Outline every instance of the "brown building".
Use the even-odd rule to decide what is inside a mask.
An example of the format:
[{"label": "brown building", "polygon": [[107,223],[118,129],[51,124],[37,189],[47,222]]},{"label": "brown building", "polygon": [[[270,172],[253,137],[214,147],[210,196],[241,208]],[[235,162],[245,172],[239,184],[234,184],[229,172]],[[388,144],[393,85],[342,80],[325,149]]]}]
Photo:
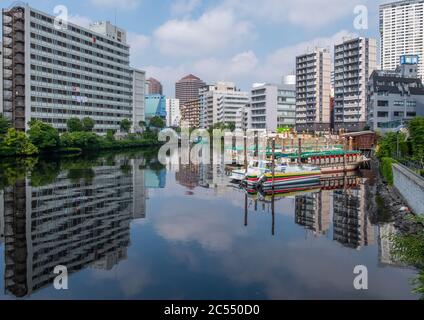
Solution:
[{"label": "brown building", "polygon": [[180,105],[184,105],[187,102],[195,100],[199,98],[199,89],[206,85],[202,80],[195,76],[191,74],[184,77],[176,83],[176,87],[175,88],[176,92],[175,97],[180,100]]},{"label": "brown building", "polygon": [[181,124],[186,123],[191,128],[199,128],[200,126],[200,100],[198,99],[194,99],[196,100],[189,101],[184,104],[183,103],[180,107],[181,119]]},{"label": "brown building", "polygon": [[154,78],[150,78],[147,80],[148,84],[148,93],[149,95],[153,95],[158,94],[163,95],[163,88],[162,84],[156,79]]}]

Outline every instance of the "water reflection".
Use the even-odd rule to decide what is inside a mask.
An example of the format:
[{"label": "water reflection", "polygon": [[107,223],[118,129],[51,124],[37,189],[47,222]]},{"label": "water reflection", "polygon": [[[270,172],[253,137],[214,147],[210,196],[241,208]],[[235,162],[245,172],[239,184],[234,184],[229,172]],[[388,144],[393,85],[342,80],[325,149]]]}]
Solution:
[{"label": "water reflection", "polygon": [[[20,174],[12,165],[0,164],[0,244],[4,249],[4,290],[7,296],[28,297],[51,286],[54,278],[53,270],[56,265],[66,265],[70,274],[83,276],[92,288],[73,282],[76,297],[101,297],[98,293],[111,292],[113,298],[131,297],[136,298],[272,298],[399,298],[410,297],[408,278],[411,274],[391,267],[404,267],[391,258],[391,244],[387,236],[393,231],[393,226],[378,223],[376,219],[375,192],[371,174],[366,172],[329,176],[313,189],[272,194],[249,193],[238,186],[230,184],[225,166],[200,165],[162,166],[152,154],[107,154],[84,158],[29,161],[19,166]],[[354,266],[365,262],[374,273],[374,291],[360,294],[352,290],[352,271]],[[116,288],[107,290],[107,284],[125,280],[125,293]]]},{"label": "water reflection", "polygon": [[[166,184],[166,170],[154,161],[148,164],[145,158],[132,159],[124,156],[102,158],[65,160],[55,167],[59,170],[42,170],[52,183],[42,185],[39,178],[39,171],[34,171],[26,178],[16,179],[0,193],[1,240],[4,244],[4,254],[5,260],[4,281],[5,293],[18,297],[24,297],[52,283],[55,276],[52,271],[55,266],[62,265],[67,266],[69,275],[90,266],[97,269],[110,270],[121,261],[127,259],[127,249],[130,243],[130,222],[137,219],[144,219],[146,215],[146,202],[149,188],[164,188]],[[42,161],[44,169],[46,163]]]}]

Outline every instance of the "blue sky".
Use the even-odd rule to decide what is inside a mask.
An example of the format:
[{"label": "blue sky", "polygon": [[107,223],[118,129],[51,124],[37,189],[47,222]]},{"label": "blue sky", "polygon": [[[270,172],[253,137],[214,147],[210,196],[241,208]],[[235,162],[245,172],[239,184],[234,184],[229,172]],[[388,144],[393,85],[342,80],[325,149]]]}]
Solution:
[{"label": "blue sky", "polygon": [[[132,53],[132,65],[147,71],[148,75],[159,79],[165,87],[165,95],[174,96],[174,82],[188,73],[194,73],[210,84],[218,80],[233,81],[243,90],[249,90],[253,82],[280,82],[282,76],[293,72],[295,56],[315,46],[331,47],[345,37],[352,35],[368,36],[378,38],[378,5],[389,1],[363,0],[186,0],[87,0],[83,1],[59,0],[26,0],[31,6],[51,14],[57,5],[66,5],[71,21],[86,26],[92,21],[103,20],[117,21],[118,26],[125,28],[128,32]],[[359,5],[365,5],[368,10],[368,30],[358,30],[354,28],[355,13],[354,8]],[[1,7],[9,7],[12,1],[0,0]]]}]

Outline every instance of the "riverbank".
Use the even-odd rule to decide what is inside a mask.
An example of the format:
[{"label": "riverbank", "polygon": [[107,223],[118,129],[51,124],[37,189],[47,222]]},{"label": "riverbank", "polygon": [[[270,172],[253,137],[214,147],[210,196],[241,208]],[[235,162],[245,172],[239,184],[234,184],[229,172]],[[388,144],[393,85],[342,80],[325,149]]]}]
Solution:
[{"label": "riverbank", "polygon": [[[408,217],[417,215],[409,207],[407,203],[396,189],[395,187],[389,185],[382,176],[380,169],[380,162],[374,158],[371,162],[371,167],[376,177],[376,188],[377,216],[377,221],[386,220],[385,222],[393,222],[396,229],[403,233],[414,234],[422,230],[422,225],[418,224],[410,219]],[[384,213],[384,217],[380,216]]]}]

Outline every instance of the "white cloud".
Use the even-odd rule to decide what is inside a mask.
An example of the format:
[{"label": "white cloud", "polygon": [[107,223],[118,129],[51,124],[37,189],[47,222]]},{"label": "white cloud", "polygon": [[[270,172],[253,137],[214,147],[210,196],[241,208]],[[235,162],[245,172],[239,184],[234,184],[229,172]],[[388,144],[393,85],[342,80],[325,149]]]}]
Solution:
[{"label": "white cloud", "polygon": [[338,20],[350,14],[352,15],[352,22],[354,15],[353,9],[357,4],[365,4],[371,0],[364,0],[360,3],[350,0],[283,0],[262,0],[259,5],[256,0],[223,0],[221,6],[229,10],[234,10],[241,15],[261,19],[262,22],[270,22],[284,24],[289,23],[303,27],[317,27],[325,25]]},{"label": "white cloud", "polygon": [[114,0],[90,0],[90,2],[94,5],[98,7],[105,8],[112,8],[130,10],[135,9],[140,4],[140,0],[118,0],[120,1]]},{"label": "white cloud", "polygon": [[335,44],[340,42],[345,38],[351,37],[356,35],[345,30],[343,30],[329,37],[316,38],[312,40],[299,43],[292,46],[284,47],[276,50],[268,55],[263,63],[256,72],[263,79],[257,79],[261,81],[274,81],[280,80],[282,75],[286,74],[293,73],[295,66],[295,57],[308,51],[308,50],[312,50],[316,47],[328,48],[332,52]]},{"label": "white cloud", "polygon": [[69,21],[72,23],[82,27],[88,28],[93,21],[90,18],[83,16],[76,14],[78,15],[70,15],[69,17]]},{"label": "white cloud", "polygon": [[241,44],[252,36],[252,28],[251,24],[245,21],[239,21],[231,11],[219,10],[213,10],[205,13],[198,19],[176,19],[168,21],[157,29],[154,33],[155,42],[160,52],[168,56],[177,57],[198,57],[213,53],[215,55],[221,51],[227,51],[231,48],[234,48]]},{"label": "white cloud", "polygon": [[171,6],[171,13],[178,16],[181,15],[185,15],[189,14],[194,10],[200,6],[202,2],[201,0],[174,0]]},{"label": "white cloud", "polygon": [[146,50],[150,46],[151,42],[151,40],[148,36],[131,32],[129,32],[128,35],[127,40],[130,46],[130,53],[131,61],[132,65],[137,66],[135,67],[141,68],[143,63],[143,57]]},{"label": "white cloud", "polygon": [[[185,74],[192,73],[198,76],[207,82],[215,82],[219,80],[234,81],[240,89],[249,90],[253,82],[270,82],[279,83],[283,75],[294,73],[295,63],[295,57],[317,47],[329,48],[331,52],[335,44],[341,41],[345,38],[355,36],[355,34],[343,30],[331,36],[313,39],[309,41],[301,42],[291,46],[283,47],[273,51],[263,58],[259,58],[253,50],[244,51],[229,58],[217,58],[213,57],[205,58],[201,58],[174,66],[170,65],[162,67],[152,66],[145,68],[149,76],[156,77],[161,80],[165,87],[169,89],[173,88],[175,81]],[[174,94],[173,90],[165,93],[170,95]]]}]

